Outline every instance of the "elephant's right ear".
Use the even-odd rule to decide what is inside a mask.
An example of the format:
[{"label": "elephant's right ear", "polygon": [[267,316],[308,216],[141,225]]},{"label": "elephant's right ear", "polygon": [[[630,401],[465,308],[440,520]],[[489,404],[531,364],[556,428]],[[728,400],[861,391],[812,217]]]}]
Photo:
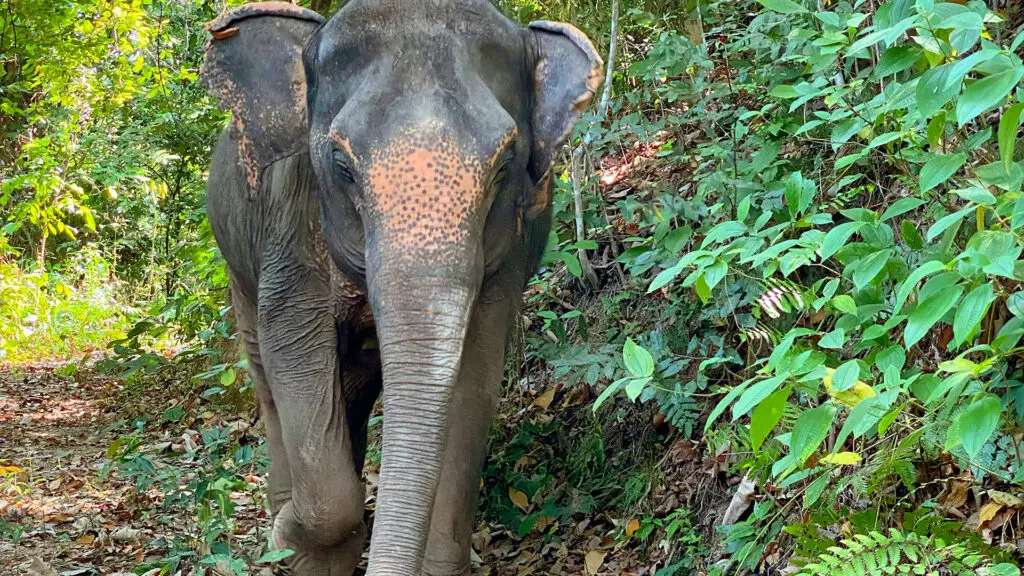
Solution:
[{"label": "elephant's right ear", "polygon": [[231,134],[236,141],[252,192],[258,191],[264,170],[275,161],[302,151],[307,146],[306,81],[301,54],[306,41],[324,22],[324,18],[315,12],[284,2],[266,2],[246,5],[228,12],[207,24],[207,29],[213,37],[208,44],[200,74],[204,85],[219,102],[221,109],[232,111]]}]

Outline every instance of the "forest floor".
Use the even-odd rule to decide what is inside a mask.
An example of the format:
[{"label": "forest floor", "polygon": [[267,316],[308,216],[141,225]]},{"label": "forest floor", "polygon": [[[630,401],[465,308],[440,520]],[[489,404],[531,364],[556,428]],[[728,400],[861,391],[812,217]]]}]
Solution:
[{"label": "forest floor", "polygon": [[[215,411],[194,387],[172,385],[136,390],[116,379],[86,371],[68,375],[58,364],[0,368],[0,575],[83,576],[119,574],[155,574],[173,558],[180,558],[178,574],[191,575],[201,560],[212,574],[269,574],[272,570],[259,562],[270,521],[263,499],[265,483],[259,458],[264,457],[254,410],[243,408],[236,414],[220,405]],[[537,574],[621,574],[650,575],[671,564],[693,568],[699,559],[679,556],[706,550],[694,533],[711,534],[716,516],[728,502],[728,485],[711,480],[719,467],[705,456],[698,443],[680,439],[663,445],[653,473],[659,478],[647,486],[634,518],[614,518],[607,509],[550,517],[543,512],[540,495],[533,499],[491,477],[485,480],[500,493],[507,491],[521,519],[530,519],[531,528],[512,530],[500,522],[481,521],[473,540],[475,573],[502,576]],[[557,388],[539,392],[517,391],[503,402],[503,415],[492,441],[492,454],[507,455],[520,427],[549,425],[577,401]],[[672,541],[648,541],[652,518],[688,505],[701,514],[678,519],[685,532]],[[372,509],[376,467],[368,460],[368,509]],[[534,447],[532,456],[521,456],[511,467],[519,470],[539,458]],[[556,471],[548,484],[567,483]],[[218,556],[227,540],[230,555]]]}]

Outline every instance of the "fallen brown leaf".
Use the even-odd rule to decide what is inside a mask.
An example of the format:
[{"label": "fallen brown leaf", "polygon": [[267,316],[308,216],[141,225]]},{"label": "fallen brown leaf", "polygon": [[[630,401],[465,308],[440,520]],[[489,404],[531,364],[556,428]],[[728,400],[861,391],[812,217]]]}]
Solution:
[{"label": "fallen brown leaf", "polygon": [[592,550],[585,555],[585,565],[586,573],[590,576],[596,575],[603,565],[607,552],[598,550]]}]

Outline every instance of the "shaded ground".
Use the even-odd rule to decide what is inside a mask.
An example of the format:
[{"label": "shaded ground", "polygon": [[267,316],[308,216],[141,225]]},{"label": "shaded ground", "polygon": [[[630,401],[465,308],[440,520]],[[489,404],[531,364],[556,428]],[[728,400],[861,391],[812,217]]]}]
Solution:
[{"label": "shaded ground", "polygon": [[[123,572],[154,575],[176,557],[180,574],[193,574],[198,560],[213,574],[232,574],[232,559],[239,573],[270,573],[270,567],[257,561],[264,552],[269,519],[263,504],[265,455],[251,410],[215,409],[192,387],[177,391],[172,384],[138,390],[110,378],[90,374],[58,376],[53,365],[0,370],[0,575],[85,576]],[[698,534],[708,534],[729,493],[726,485],[711,481],[718,466],[704,457],[697,443],[680,440],[665,445],[634,517],[614,517],[610,510],[548,514],[545,509],[573,489],[558,471],[551,472],[545,488],[528,496],[513,486],[502,486],[507,476],[488,476],[490,494],[508,495],[515,527],[497,521],[482,521],[473,539],[477,573],[505,576],[535,574],[652,574],[704,549]],[[555,387],[538,391],[524,389],[507,398],[491,449],[497,462],[512,452],[511,434],[523,426],[547,426],[585,400]],[[519,472],[546,465],[542,437],[509,467]],[[676,518],[685,531],[664,539],[664,526],[651,524],[686,506],[696,513]],[[372,510],[375,470],[372,451],[368,465],[368,508]],[[146,425],[134,425],[140,415],[146,415]],[[602,490],[626,490],[610,483]]]}]

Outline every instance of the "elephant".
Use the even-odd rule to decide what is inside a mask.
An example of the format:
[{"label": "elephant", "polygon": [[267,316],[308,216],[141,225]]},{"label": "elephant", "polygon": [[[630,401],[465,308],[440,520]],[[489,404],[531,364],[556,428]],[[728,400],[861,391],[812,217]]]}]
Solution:
[{"label": "elephant", "polygon": [[367,536],[362,468],[367,442],[367,420],[379,395],[383,401],[382,457],[366,571],[371,576],[469,575],[470,545],[490,429],[500,395],[506,345],[527,281],[538,268],[552,226],[551,172],[562,144],[600,84],[603,62],[586,36],[572,25],[548,21],[515,23],[486,0],[351,0],[330,18],[285,2],[248,3],[206,24],[211,35],[199,76],[231,120],[215,146],[207,183],[208,218],[230,276],[232,300],[265,427],[271,461],[268,482],[272,546],[294,550],[288,561],[293,574],[351,575],[360,563]]}]

